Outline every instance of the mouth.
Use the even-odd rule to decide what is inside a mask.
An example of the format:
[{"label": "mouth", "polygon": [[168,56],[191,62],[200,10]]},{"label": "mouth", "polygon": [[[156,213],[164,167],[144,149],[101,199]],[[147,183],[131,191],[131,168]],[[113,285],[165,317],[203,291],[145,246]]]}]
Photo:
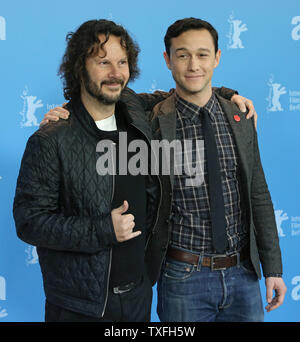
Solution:
[{"label": "mouth", "polygon": [[119,92],[121,89],[121,85],[118,83],[113,83],[109,84],[104,84],[105,88],[109,90],[110,91],[115,92]]},{"label": "mouth", "polygon": [[105,85],[106,86],[109,88],[114,89],[121,87],[120,86],[122,87],[124,83],[123,80],[119,79],[112,79],[108,80],[104,80],[101,84],[101,86]]},{"label": "mouth", "polygon": [[204,78],[204,75],[186,75],[185,78],[189,80],[198,80]]}]

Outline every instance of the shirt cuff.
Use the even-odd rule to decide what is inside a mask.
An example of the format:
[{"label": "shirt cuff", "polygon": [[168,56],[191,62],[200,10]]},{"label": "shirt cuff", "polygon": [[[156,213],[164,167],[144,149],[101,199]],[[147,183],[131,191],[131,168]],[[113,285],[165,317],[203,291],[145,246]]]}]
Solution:
[{"label": "shirt cuff", "polygon": [[282,274],[278,273],[269,273],[265,275],[265,278],[270,277],[277,277],[282,278]]}]

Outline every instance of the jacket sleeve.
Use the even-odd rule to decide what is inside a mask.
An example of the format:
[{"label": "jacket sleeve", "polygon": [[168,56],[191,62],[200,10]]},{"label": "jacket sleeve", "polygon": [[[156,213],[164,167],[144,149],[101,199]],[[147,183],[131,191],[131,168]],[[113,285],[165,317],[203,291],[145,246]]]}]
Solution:
[{"label": "jacket sleeve", "polygon": [[230,101],[232,96],[236,94],[238,94],[239,93],[235,90],[229,89],[230,88],[221,87],[219,88],[215,87],[213,88],[214,92],[215,92],[220,96]]},{"label": "jacket sleeve", "polygon": [[13,213],[18,237],[22,240],[30,244],[41,247],[58,250],[89,253],[93,253],[116,242],[112,221],[110,213],[106,215],[90,217],[78,216],[65,216],[61,209],[60,200],[60,176],[61,168],[56,146],[48,137],[38,135],[34,134],[28,141],[22,160],[16,188],[13,209]]},{"label": "jacket sleeve", "polygon": [[257,134],[255,129],[253,129],[254,139],[254,158],[253,175],[251,187],[251,197],[252,209],[256,238],[260,260],[262,265],[263,273],[265,277],[271,274],[282,274],[282,268],[281,251],[280,249],[276,223],[273,206],[261,162],[258,144]]}]

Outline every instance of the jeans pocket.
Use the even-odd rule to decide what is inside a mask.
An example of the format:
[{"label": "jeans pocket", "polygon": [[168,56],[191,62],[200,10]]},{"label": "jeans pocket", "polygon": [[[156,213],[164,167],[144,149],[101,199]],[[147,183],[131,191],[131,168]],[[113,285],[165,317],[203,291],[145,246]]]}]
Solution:
[{"label": "jeans pocket", "polygon": [[175,280],[183,280],[187,279],[191,276],[195,269],[195,266],[193,265],[181,262],[168,258],[168,259],[165,263],[163,274],[166,278],[169,278]]}]

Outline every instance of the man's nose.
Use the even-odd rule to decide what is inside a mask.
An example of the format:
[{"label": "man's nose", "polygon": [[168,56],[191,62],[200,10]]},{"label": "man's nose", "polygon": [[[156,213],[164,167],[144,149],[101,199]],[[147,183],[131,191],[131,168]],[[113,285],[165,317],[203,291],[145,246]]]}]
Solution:
[{"label": "man's nose", "polygon": [[199,67],[199,62],[195,56],[191,56],[191,58],[189,60],[189,64],[188,66],[190,71],[195,71],[199,70],[200,66]]},{"label": "man's nose", "polygon": [[110,65],[109,76],[112,77],[118,77],[122,74],[121,73],[119,69],[119,66],[116,64],[112,64]]}]

